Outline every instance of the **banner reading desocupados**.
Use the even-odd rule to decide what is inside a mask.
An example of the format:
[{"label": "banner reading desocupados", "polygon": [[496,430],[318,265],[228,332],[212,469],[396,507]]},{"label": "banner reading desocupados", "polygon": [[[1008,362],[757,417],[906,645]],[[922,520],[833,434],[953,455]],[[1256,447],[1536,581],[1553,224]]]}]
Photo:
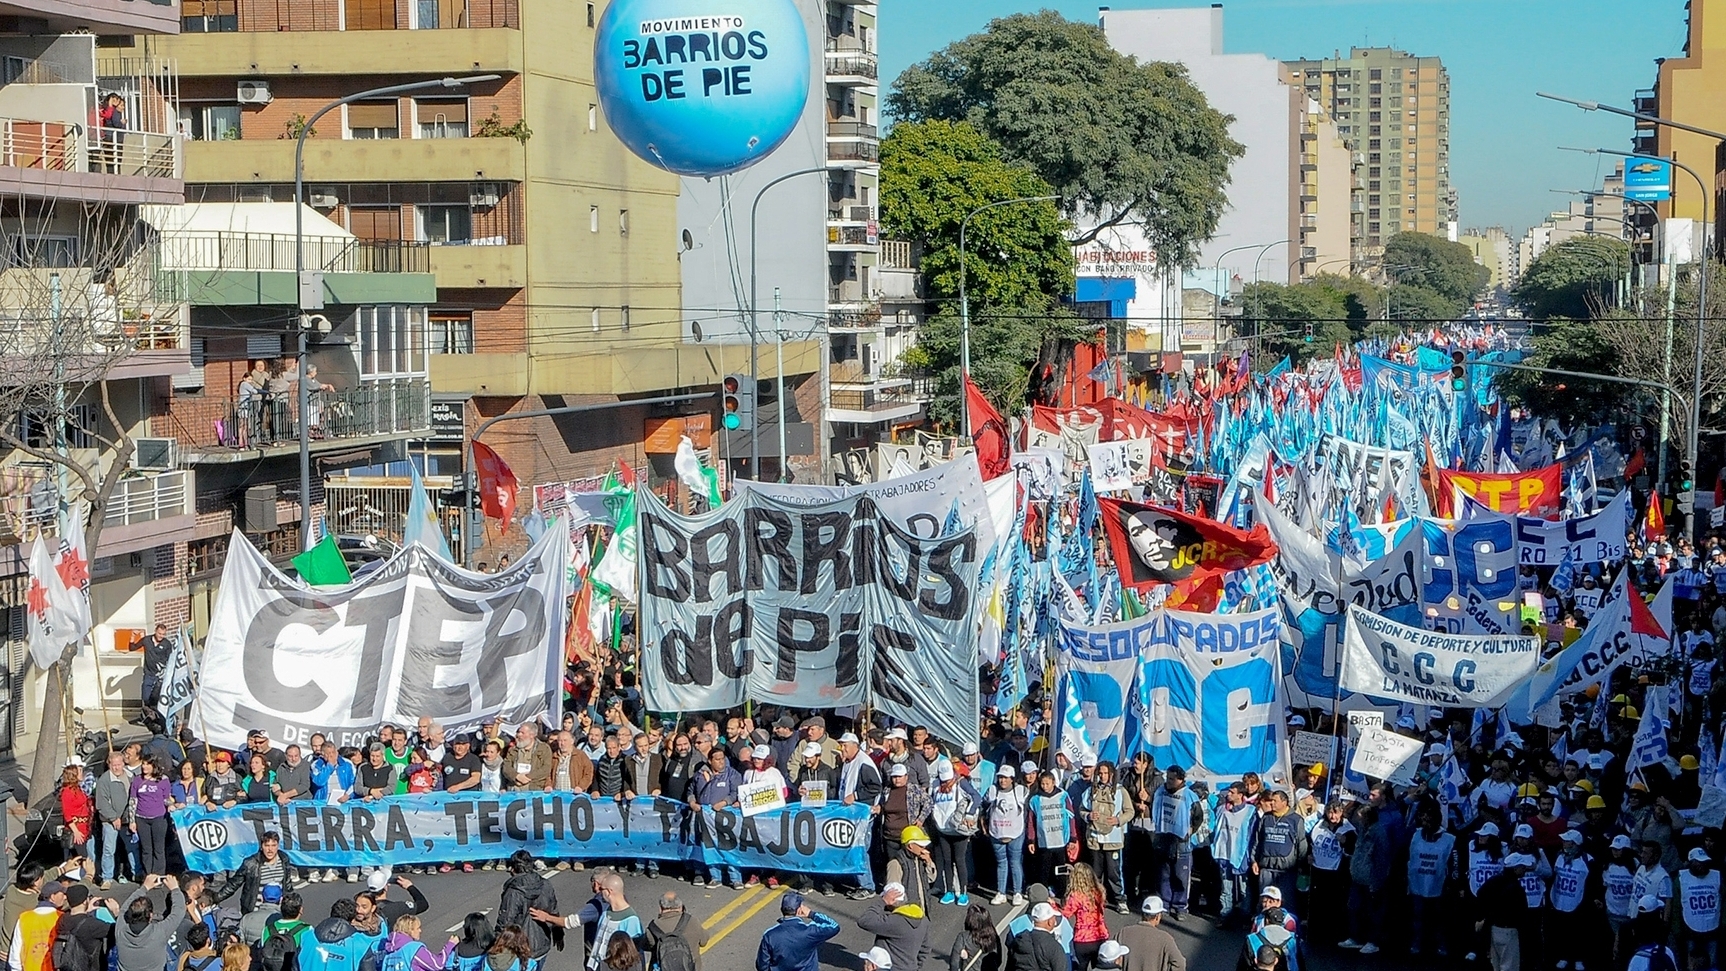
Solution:
[{"label": "banner reading desocupados", "polygon": [[544,859],[579,855],[590,858],[677,860],[794,872],[854,874],[865,868],[870,835],[868,807],[830,804],[816,811],[793,806],[744,817],[735,809],[696,811],[673,799],[639,798],[625,802],[566,792],[452,793],[435,792],[326,806],[310,800],[240,806],[218,810],[188,809],[172,813],[190,867],[205,872],[238,869],[256,851],[260,834],[273,831],[281,835],[283,852],[299,866],[348,867],[498,859],[522,848]]},{"label": "banner reading desocupados", "polygon": [[940,738],[955,742],[976,735],[978,713],[977,676],[978,579],[983,550],[971,528],[949,536],[918,536],[906,531],[869,495],[855,495],[817,504],[787,503],[751,488],[713,512],[698,516],[678,516],[647,492],[639,494],[641,569],[639,627],[646,709],[674,712],[735,707],[746,700],[799,708],[830,708],[867,703],[904,723],[925,725]]},{"label": "banner reading desocupados", "polygon": [[233,535],[205,646],[198,695],[191,716],[194,730],[218,747],[241,748],[250,729],[265,729],[278,743],[306,742],[313,732],[323,732],[339,745],[357,745],[382,722],[407,723],[428,716],[453,731],[477,727],[486,715],[514,725],[552,709],[560,692],[566,616],[568,531],[555,528],[508,569],[493,575],[474,574],[443,561],[422,546],[410,546],[357,584],[311,589],[279,572],[238,531]]},{"label": "banner reading desocupados", "polygon": [[1350,604],[1345,634],[1341,684],[1344,689],[1380,697],[1441,707],[1466,708],[1495,707],[1531,673],[1539,662],[1539,641],[1534,637],[1453,635],[1400,624]]}]

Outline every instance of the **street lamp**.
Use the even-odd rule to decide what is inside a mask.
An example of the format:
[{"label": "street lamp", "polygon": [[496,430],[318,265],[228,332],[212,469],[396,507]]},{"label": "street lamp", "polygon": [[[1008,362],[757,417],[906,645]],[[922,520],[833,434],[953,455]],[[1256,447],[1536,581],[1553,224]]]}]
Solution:
[{"label": "street lamp", "polygon": [[[468,84],[501,79],[497,73],[458,78],[450,77],[370,89],[335,100],[322,107],[303,123],[296,138],[294,160],[294,191],[296,322],[298,327],[297,376],[298,438],[300,469],[300,496],[302,549],[310,549],[313,538],[310,461],[308,350],[309,330],[305,304],[307,285],[303,263],[303,200],[304,196],[303,153],[305,141],[317,121],[331,111],[355,101],[400,94],[433,88],[453,88]],[[467,533],[467,524],[463,523],[463,535]]]},{"label": "street lamp", "polygon": [[[781,175],[769,181],[758,190],[752,203],[750,214],[750,295],[749,318],[750,342],[750,380],[758,387],[758,334],[757,239],[757,218],[759,203],[767,191],[778,184],[803,175],[828,173],[826,165],[799,170]],[[784,480],[786,460],[786,440],[782,341],[776,328],[776,342],[779,346],[776,385],[776,396],[778,411],[779,459],[781,480]],[[750,431],[750,477],[760,482],[759,447],[759,423],[752,420]]]},{"label": "street lamp", "polygon": [[1258,248],[1261,244],[1244,244],[1224,251],[1213,263],[1212,285],[1218,289],[1213,304],[1213,342],[1217,341],[1217,336],[1220,332],[1220,307],[1228,287],[1217,283],[1221,262],[1233,253]]},{"label": "street lamp", "polygon": [[[1256,337],[1261,325],[1256,312],[1262,310],[1262,299],[1256,288],[1260,280],[1260,267],[1263,257],[1268,250],[1280,245],[1291,244],[1293,239],[1284,239],[1261,246],[1255,256],[1254,273],[1255,292],[1254,297],[1255,306],[1254,327],[1255,335],[1253,352],[1256,356],[1258,351]],[[1285,286],[1287,277],[1285,273]]]},{"label": "street lamp", "polygon": [[[1692,470],[1696,469],[1699,450],[1699,428],[1702,417],[1702,392],[1707,291],[1709,274],[1712,265],[1709,210],[1710,194],[1706,183],[1694,169],[1674,158],[1598,148],[1594,149],[1572,148],[1560,146],[1561,150],[1626,158],[1667,162],[1689,174],[1697,183],[1702,201],[1702,247],[1695,338],[1691,415],[1686,454]],[[1726,135],[1635,113],[1628,113],[1630,116],[1725,140]],[[1695,506],[1695,487],[1693,478],[1690,490],[1689,505],[1693,511]],[[1626,115],[1625,110],[1596,105],[1600,109]],[[1570,100],[1548,95],[1542,95],[1564,101]],[[1571,102],[1590,110],[1584,103]]]},{"label": "street lamp", "polygon": [[964,383],[969,377],[970,352],[966,249],[968,224],[971,218],[984,211],[1003,206],[1015,204],[1059,201],[1060,196],[1039,196],[1014,198],[986,204],[971,211],[961,220],[959,247],[960,262],[961,342],[961,381],[960,396],[962,437],[970,438],[971,432],[967,390]]}]

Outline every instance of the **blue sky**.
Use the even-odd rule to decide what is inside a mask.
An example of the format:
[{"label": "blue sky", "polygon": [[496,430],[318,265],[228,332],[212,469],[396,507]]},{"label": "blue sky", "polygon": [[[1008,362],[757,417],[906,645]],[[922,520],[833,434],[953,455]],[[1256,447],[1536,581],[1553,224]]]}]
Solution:
[{"label": "blue sky", "polygon": [[[1631,120],[1581,110],[1535,97],[1537,89],[1628,107],[1634,90],[1653,85],[1656,57],[1681,57],[1685,34],[1684,0],[1234,0],[1225,4],[1225,49],[1231,53],[1260,52],[1277,58],[1320,57],[1351,46],[1395,46],[1422,56],[1441,56],[1452,80],[1452,178],[1459,191],[1463,227],[1501,225],[1520,232],[1566,204],[1566,198],[1547,190],[1593,187],[1611,164],[1602,157],[1556,151],[1556,145],[1629,149]],[[982,29],[992,17],[1052,7],[1071,19],[1095,22],[1099,3],[1050,0],[879,0],[883,86],[904,69],[945,44]],[[1112,0],[1113,9],[1207,6],[1194,0]]]}]

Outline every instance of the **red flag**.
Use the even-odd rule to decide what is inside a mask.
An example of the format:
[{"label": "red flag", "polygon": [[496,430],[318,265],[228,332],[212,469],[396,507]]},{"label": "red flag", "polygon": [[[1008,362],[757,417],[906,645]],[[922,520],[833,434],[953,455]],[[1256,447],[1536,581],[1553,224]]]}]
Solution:
[{"label": "red flag", "polygon": [[1669,639],[1670,635],[1662,629],[1659,623],[1653,615],[1650,608],[1634,585],[1627,581],[1628,603],[1632,633],[1648,637],[1663,639]]},{"label": "red flag", "polygon": [[506,462],[488,446],[475,440],[472,444],[481,497],[481,506],[485,517],[500,520],[502,531],[507,532],[514,515],[519,487],[516,477]]},{"label": "red flag", "polygon": [[1667,538],[1667,531],[1663,505],[1658,490],[1651,491],[1649,506],[1644,524],[1644,538],[1646,542],[1653,543]]},{"label": "red flag", "polygon": [[964,378],[966,398],[966,408],[982,476],[986,480],[994,479],[1010,471],[1008,425],[967,374]]},{"label": "red flag", "polygon": [[1726,507],[1726,470],[1722,470],[1718,475],[1714,489],[1714,504],[1715,508]]},{"label": "red flag", "polygon": [[619,459],[619,480],[624,487],[631,489],[635,488],[637,475],[627,461]]},{"label": "red flag", "polygon": [[1113,555],[1123,585],[1141,590],[1158,583],[1177,583],[1190,590],[1202,589],[1204,580],[1267,562],[1278,548],[1261,522],[1247,533],[1209,519],[1149,505],[1100,497],[1098,501]]},{"label": "red flag", "polygon": [[1643,449],[1638,447],[1625,465],[1623,476],[1627,480],[1635,476],[1646,467],[1646,457]]}]

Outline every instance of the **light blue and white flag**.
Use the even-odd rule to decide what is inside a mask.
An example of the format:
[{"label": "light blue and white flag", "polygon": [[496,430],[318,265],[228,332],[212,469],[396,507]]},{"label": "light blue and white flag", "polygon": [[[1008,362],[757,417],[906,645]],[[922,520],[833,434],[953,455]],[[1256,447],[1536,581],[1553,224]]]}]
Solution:
[{"label": "light blue and white flag", "polygon": [[404,545],[418,543],[425,546],[445,562],[454,562],[445,536],[427,499],[426,488],[417,466],[409,462],[411,477],[409,503],[404,531]]}]

